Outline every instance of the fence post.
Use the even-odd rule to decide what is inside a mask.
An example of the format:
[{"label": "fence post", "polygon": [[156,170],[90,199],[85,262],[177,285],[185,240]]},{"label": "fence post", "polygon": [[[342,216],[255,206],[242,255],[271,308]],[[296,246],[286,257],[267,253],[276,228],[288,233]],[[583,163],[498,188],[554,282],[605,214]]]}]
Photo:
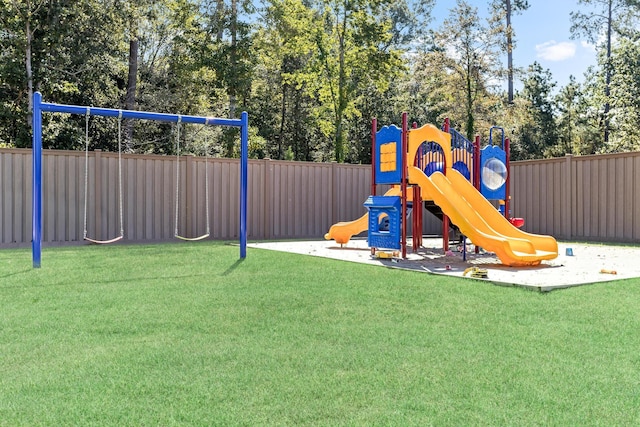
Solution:
[{"label": "fence post", "polygon": [[97,236],[93,238],[101,239],[99,236],[107,235],[104,229],[101,220],[102,216],[101,213],[102,209],[101,194],[102,183],[101,176],[101,154],[102,150],[97,148],[94,152],[94,190],[95,190],[93,199],[90,195],[90,191],[88,196],[89,200],[94,200],[94,231],[89,234],[89,236]]},{"label": "fence post", "polygon": [[263,228],[258,238],[265,239],[273,239],[273,226],[272,222],[273,214],[273,210],[272,195],[270,190],[272,186],[271,180],[272,174],[272,165],[270,157],[263,160],[263,166],[264,168],[262,180],[263,188]]},{"label": "fence post", "polygon": [[573,191],[574,187],[573,183],[572,164],[572,154],[566,154],[565,159],[566,159],[565,166],[565,198],[564,196],[565,209],[563,209],[564,221],[565,225],[566,239],[571,239],[572,235],[572,231],[573,203]]},{"label": "fence post", "polygon": [[[197,206],[193,209],[191,203],[198,200],[197,194],[193,194],[199,190],[193,185],[194,181],[192,176],[194,167],[194,158],[191,154],[184,157],[185,161],[184,173],[185,171],[184,187],[185,201],[183,209],[184,213],[183,217],[185,220],[185,233],[189,233],[182,235],[195,236],[197,232],[195,225],[197,224],[197,218],[192,218],[193,213],[198,214]],[[197,175],[197,167],[195,172]]]},{"label": "fence post", "polygon": [[334,161],[330,163],[331,165],[331,199],[330,197],[331,203],[331,224],[335,224],[338,220],[338,216],[337,209],[338,202],[335,200],[338,194],[337,187],[337,163]]}]

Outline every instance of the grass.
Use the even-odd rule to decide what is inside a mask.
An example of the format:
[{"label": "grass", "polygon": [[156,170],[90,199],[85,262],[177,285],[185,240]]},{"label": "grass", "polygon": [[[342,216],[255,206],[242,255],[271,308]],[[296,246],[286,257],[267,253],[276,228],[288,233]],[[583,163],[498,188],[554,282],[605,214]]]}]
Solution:
[{"label": "grass", "polygon": [[42,269],[32,269],[29,250],[0,250],[0,426],[122,425],[309,425],[330,426],[351,425],[639,425],[640,396],[640,280],[628,280],[542,293],[472,281],[249,248],[246,260],[238,261],[238,247],[209,242],[144,246],[91,246],[44,249]]}]

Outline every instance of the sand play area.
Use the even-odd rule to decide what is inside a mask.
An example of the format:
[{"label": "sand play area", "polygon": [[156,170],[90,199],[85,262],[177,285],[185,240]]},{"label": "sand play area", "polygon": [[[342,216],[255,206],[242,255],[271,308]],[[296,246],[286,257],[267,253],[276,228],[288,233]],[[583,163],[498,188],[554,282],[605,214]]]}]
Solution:
[{"label": "sand play area", "polygon": [[[606,245],[579,243],[559,243],[559,255],[556,259],[542,262],[538,267],[507,267],[501,264],[493,253],[474,254],[473,246],[469,245],[465,262],[458,245],[452,245],[451,251],[447,256],[442,249],[442,239],[437,237],[423,239],[423,247],[417,253],[413,253],[410,246],[407,252],[407,259],[372,257],[365,238],[355,238],[343,247],[333,241],[296,241],[249,243],[249,247],[288,252],[323,257],[395,268],[410,269],[432,274],[466,277],[470,280],[482,280],[505,286],[519,286],[541,291],[547,291],[574,286],[633,278],[640,278],[640,247]],[[473,266],[486,271],[486,279],[470,278]]]}]

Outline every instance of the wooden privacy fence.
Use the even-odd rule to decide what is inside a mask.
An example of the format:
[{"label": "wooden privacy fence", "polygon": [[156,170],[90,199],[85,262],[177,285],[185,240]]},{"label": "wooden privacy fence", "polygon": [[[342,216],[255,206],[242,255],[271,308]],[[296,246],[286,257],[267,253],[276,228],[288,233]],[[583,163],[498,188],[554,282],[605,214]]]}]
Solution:
[{"label": "wooden privacy fence", "polygon": [[[640,221],[634,213],[640,212],[640,183],[635,171],[640,169],[640,153],[575,157],[511,163],[512,215],[525,218],[525,231],[549,234],[561,239],[630,242],[640,241]],[[370,192],[370,165],[252,160],[249,164],[248,217],[248,238],[253,240],[303,238],[321,239],[334,222],[358,219],[365,211],[362,204]],[[209,159],[181,156],[178,213],[180,235],[198,236],[204,233],[206,226],[206,176],[208,178],[211,239],[234,240],[239,239],[239,163],[237,159]],[[172,240],[175,232],[176,157],[145,155],[122,155],[124,241],[135,242]],[[43,242],[50,244],[82,243],[84,223],[85,152],[45,150],[43,162]],[[32,164],[31,149],[0,149],[0,247],[25,246],[31,242]],[[87,235],[98,240],[111,238],[119,234],[118,191],[118,153],[89,152]],[[424,233],[440,234],[440,226],[435,219],[425,215]]]},{"label": "wooden privacy fence", "polygon": [[[249,239],[322,238],[333,222],[358,218],[364,211],[362,204],[370,192],[370,167],[328,163],[287,162],[266,160],[252,160],[249,165],[248,218],[247,228]],[[208,177],[210,232],[212,239],[234,240],[239,238],[239,163],[237,159],[209,159],[181,156],[178,196],[179,235],[198,236],[204,233],[206,226],[206,192],[205,177]],[[142,155],[122,155],[124,240],[133,242],[170,240],[175,237],[176,158],[172,156]],[[84,226],[85,152],[45,150],[43,156],[43,242],[51,244],[75,242],[82,242]],[[29,244],[32,234],[32,157],[31,150],[3,148],[0,152],[0,176],[2,180],[2,198],[0,202],[0,246]],[[109,239],[119,234],[118,153],[90,152],[87,182],[87,236],[97,239]]]},{"label": "wooden privacy fence", "polygon": [[525,228],[533,232],[552,235],[559,239],[572,240],[614,242],[640,242],[640,152],[589,156],[567,156],[563,158],[535,161],[511,162],[512,184],[511,188],[512,200],[512,215],[526,218]]}]

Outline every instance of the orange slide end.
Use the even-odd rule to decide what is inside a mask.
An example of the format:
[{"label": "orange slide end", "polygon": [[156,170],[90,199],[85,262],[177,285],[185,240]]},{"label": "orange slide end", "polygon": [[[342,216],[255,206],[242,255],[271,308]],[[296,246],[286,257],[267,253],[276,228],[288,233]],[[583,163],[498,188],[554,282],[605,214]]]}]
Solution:
[{"label": "orange slide end", "polygon": [[326,240],[335,240],[339,244],[346,244],[350,240],[352,236],[360,233],[368,229],[368,212],[361,217],[353,221],[345,222],[339,222],[331,226],[330,230],[324,236]]},{"label": "orange slide end", "polygon": [[[331,226],[329,231],[323,236],[327,240],[335,239],[335,242],[342,245],[348,243],[352,236],[356,235],[368,229],[368,213],[366,213],[361,217],[353,221],[339,222]],[[401,190],[399,186],[395,186],[388,190],[384,195],[387,196],[398,196],[401,194]],[[408,192],[409,197],[412,192]]]}]

